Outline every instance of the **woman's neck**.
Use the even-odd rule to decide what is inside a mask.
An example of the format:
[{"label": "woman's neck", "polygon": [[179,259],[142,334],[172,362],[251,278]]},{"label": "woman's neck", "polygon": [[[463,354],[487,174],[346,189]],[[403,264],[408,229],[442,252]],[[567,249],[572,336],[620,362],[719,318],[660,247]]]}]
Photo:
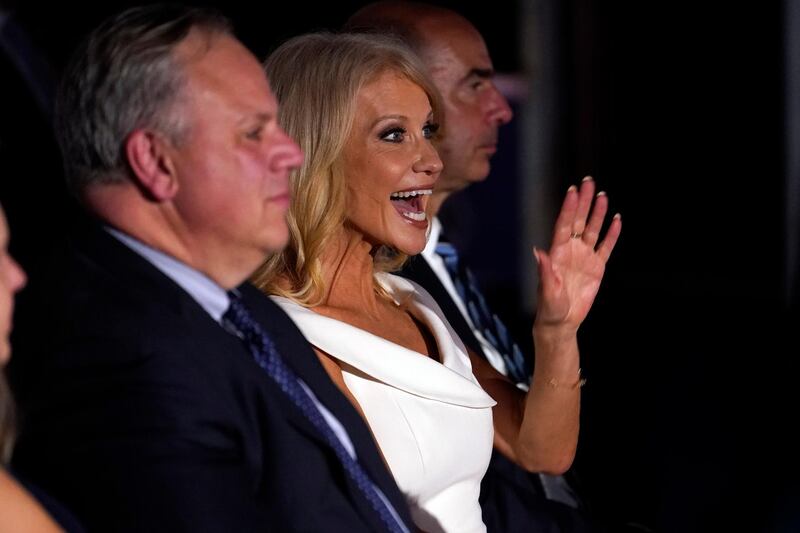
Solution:
[{"label": "woman's neck", "polygon": [[321,305],[314,307],[314,312],[346,323],[416,352],[436,358],[438,353],[435,341],[427,329],[416,322],[404,306],[399,306],[393,301],[376,292],[374,278],[374,247],[359,234],[346,227],[321,257],[322,273],[325,285],[325,292]]},{"label": "woman's neck", "polygon": [[321,306],[333,309],[379,317],[386,302],[376,294],[374,286],[374,269],[373,246],[364,239],[363,235],[346,227],[321,256],[321,261],[325,290]]}]

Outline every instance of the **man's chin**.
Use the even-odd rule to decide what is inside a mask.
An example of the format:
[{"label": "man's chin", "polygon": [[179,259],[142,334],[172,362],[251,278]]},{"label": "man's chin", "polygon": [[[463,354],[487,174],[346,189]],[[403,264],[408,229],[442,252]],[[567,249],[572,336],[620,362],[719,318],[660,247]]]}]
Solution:
[{"label": "man's chin", "polygon": [[289,243],[289,234],[287,229],[285,236],[275,236],[266,244],[265,249],[267,255],[273,255],[282,252],[286,247]]},{"label": "man's chin", "polygon": [[483,181],[488,177],[491,166],[487,163],[474,165],[470,168],[463,169],[458,175],[454,173],[452,178],[442,179],[441,177],[434,190],[438,189],[442,191],[446,191],[450,194],[462,191],[474,183],[478,183]]},{"label": "man's chin", "polygon": [[468,175],[467,179],[468,185],[485,181],[489,175],[491,170],[491,167],[487,159],[487,161],[477,164],[475,166]]},{"label": "man's chin", "polygon": [[491,158],[492,154],[480,151],[477,152],[468,169],[465,169],[465,175],[470,183],[476,183],[484,181],[489,176],[491,169]]}]

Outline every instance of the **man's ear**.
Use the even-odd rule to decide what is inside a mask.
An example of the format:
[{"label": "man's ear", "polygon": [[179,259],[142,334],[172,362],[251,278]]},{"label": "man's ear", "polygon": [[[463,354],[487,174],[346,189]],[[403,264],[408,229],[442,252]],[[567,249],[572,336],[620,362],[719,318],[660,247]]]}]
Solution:
[{"label": "man's ear", "polygon": [[157,202],[168,201],[174,197],[179,188],[177,177],[167,149],[167,141],[161,136],[154,132],[142,129],[137,129],[132,132],[125,141],[125,154],[135,182],[145,196]]}]

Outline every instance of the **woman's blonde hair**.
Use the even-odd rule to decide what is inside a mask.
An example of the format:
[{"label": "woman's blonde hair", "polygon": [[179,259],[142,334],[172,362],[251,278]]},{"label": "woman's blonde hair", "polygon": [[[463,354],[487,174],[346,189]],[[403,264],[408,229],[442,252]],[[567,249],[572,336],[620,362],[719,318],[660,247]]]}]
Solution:
[{"label": "woman's blonde hair", "polygon": [[[320,260],[322,252],[345,223],[346,201],[345,175],[341,166],[341,156],[350,134],[356,113],[356,99],[360,89],[388,70],[423,88],[430,101],[435,122],[442,122],[442,109],[438,93],[417,56],[397,38],[382,35],[320,32],[303,35],[287,41],[271,54],[265,64],[271,87],[279,102],[279,121],[284,130],[298,142],[305,155],[303,165],[290,176],[293,201],[287,217],[291,240],[284,251],[269,258],[252,277],[253,283],[266,292],[287,297],[303,305],[311,307],[320,304],[325,292]],[[374,256],[375,271],[390,271],[398,269],[407,256],[383,246]],[[380,285],[376,283],[376,291],[383,293]],[[281,282],[282,277],[290,283]]]}]

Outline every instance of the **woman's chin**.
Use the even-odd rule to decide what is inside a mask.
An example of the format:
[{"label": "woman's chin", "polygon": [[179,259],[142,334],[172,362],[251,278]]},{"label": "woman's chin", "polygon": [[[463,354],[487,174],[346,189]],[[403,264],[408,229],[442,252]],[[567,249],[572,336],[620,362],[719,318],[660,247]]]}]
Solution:
[{"label": "woman's chin", "polygon": [[410,239],[405,239],[401,242],[394,243],[393,248],[397,251],[406,255],[412,256],[420,254],[424,249],[427,242],[427,236],[423,233],[422,237]]},{"label": "woman's chin", "polygon": [[[406,220],[402,220],[400,224],[395,223],[384,226],[382,231],[373,233],[367,240],[371,242],[373,246],[387,246],[400,253],[407,255],[417,255],[421,253],[426,246],[429,232],[429,224],[427,220],[410,222]],[[365,236],[370,234],[364,232]]]}]

